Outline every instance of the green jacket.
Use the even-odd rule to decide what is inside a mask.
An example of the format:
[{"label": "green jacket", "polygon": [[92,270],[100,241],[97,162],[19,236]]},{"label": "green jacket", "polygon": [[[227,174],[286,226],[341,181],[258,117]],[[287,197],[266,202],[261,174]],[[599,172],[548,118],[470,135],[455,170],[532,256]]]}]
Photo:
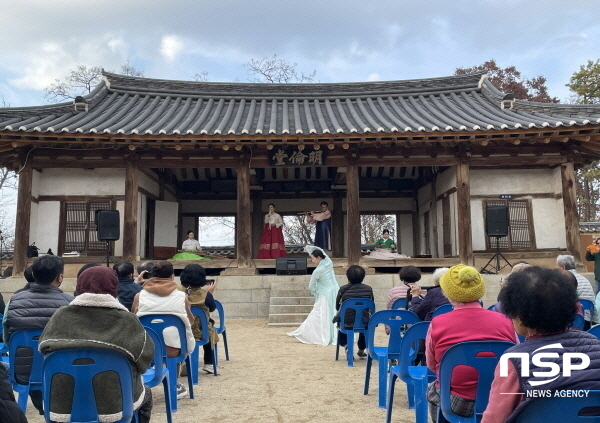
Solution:
[{"label": "green jacket", "polygon": [[589,261],[593,261],[595,262],[594,267],[594,276],[595,280],[600,281],[600,253],[592,253],[588,251],[587,251],[585,256],[585,260]]},{"label": "green jacket", "polygon": [[[139,408],[144,398],[145,388],[140,377],[148,368],[154,356],[154,345],[136,316],[128,311],[117,299],[108,294],[97,294],[85,293],[76,297],[69,306],[63,307],[56,311],[46,326],[40,338],[39,349],[44,355],[59,350],[81,348],[104,348],[121,353],[128,358],[132,366],[134,382],[134,409]],[[113,371],[98,376],[94,381],[94,389],[101,421],[106,422],[115,422],[121,420],[121,396],[114,393],[119,387],[118,377]],[[54,377],[51,392],[51,404],[50,417],[52,421],[61,422],[70,421],[73,383],[69,376],[59,374]]]}]

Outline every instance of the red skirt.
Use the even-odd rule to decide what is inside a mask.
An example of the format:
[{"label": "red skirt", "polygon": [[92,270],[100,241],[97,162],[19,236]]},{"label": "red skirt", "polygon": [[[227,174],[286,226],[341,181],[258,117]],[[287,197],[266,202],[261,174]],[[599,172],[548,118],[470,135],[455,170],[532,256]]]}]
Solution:
[{"label": "red skirt", "polygon": [[275,226],[272,227],[268,224],[265,225],[261,238],[258,254],[258,259],[274,259],[278,257],[284,257],[287,255],[285,247],[282,229]]}]

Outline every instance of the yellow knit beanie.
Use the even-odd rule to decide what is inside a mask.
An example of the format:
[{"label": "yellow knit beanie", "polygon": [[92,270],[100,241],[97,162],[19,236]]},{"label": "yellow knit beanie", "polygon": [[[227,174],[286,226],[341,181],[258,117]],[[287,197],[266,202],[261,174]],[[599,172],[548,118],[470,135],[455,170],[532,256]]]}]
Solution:
[{"label": "yellow knit beanie", "polygon": [[450,268],[442,277],[440,281],[440,285],[446,296],[451,300],[464,303],[477,301],[483,297],[485,293],[485,284],[480,274],[475,268],[461,264]]}]

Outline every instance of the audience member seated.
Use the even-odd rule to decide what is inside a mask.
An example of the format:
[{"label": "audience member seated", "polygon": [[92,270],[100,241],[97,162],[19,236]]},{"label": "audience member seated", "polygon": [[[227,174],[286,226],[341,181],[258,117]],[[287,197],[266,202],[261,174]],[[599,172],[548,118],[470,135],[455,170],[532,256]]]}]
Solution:
[{"label": "audience member seated", "polygon": [[[593,302],[595,301],[594,291],[591,284],[588,279],[576,271],[576,266],[574,257],[571,255],[559,255],[557,258],[557,268],[566,270],[574,274],[577,279],[577,293],[579,298],[589,300]],[[589,312],[586,311],[585,317],[586,321],[592,321],[592,316],[589,316]],[[596,323],[598,321],[597,312],[593,318]]]},{"label": "audience member seated", "polygon": [[145,280],[149,279],[152,277],[152,273],[154,266],[154,262],[152,261],[146,261],[141,263],[136,267],[136,269],[138,275],[136,279],[136,283],[141,284],[143,284]]},{"label": "audience member seated", "polygon": [[[174,272],[172,264],[167,261],[161,261],[154,264],[152,277],[145,282],[141,291],[135,296],[131,311],[139,316],[154,314],[171,314],[180,318],[184,323],[186,330],[187,351],[191,352],[195,347],[195,341],[190,322],[194,322],[194,317],[191,312],[190,305],[185,292],[178,290],[178,286],[174,279]],[[181,344],[177,329],[173,327],[165,328],[164,336],[168,357],[175,357],[180,354]],[[188,390],[179,382],[177,388],[177,397],[182,398],[188,395]]]},{"label": "audience member seated", "polygon": [[[134,381],[134,409],[139,411],[139,423],[149,423],[152,407],[152,399],[151,390],[143,385],[141,375],[148,369],[154,354],[154,345],[136,316],[128,312],[126,308],[117,301],[118,279],[114,269],[98,266],[85,270],[78,278],[76,288],[79,295],[68,306],[56,311],[48,323],[40,339],[39,349],[44,354],[67,349],[98,348],[99,346],[120,353],[130,360]],[[120,420],[122,408],[118,376],[107,372],[97,376],[93,383],[101,422],[114,422]],[[72,400],[73,381],[70,376],[56,375],[53,380],[55,384],[51,392],[51,404],[50,417],[52,421],[61,422],[70,421],[69,411]]]},{"label": "audience member seated", "polygon": [[[362,283],[366,274],[365,269],[357,265],[352,265],[347,270],[346,275],[349,283],[340,288],[336,300],[336,310],[339,310],[343,302],[349,299],[356,298],[365,298],[374,300],[373,291],[370,286]],[[352,328],[355,317],[355,310],[348,310],[345,316],[336,315],[334,319],[334,323],[341,324],[341,320],[344,320],[345,328]],[[360,357],[366,357],[366,341],[363,333],[359,333],[358,340],[358,350],[357,355]],[[375,310],[363,310],[363,323],[366,330],[367,329],[371,314]],[[347,347],[347,335],[338,331],[338,335],[339,346]]]},{"label": "audience member seated", "polygon": [[411,309],[418,316],[421,321],[430,321],[435,310],[440,306],[445,304],[449,304],[449,300],[444,294],[440,286],[440,278],[450,269],[445,267],[434,270],[432,277],[434,286],[426,291],[425,297],[422,297],[422,289],[418,284],[414,284],[411,289],[411,293],[412,297],[411,302]]},{"label": "audience member seated", "polygon": [[15,401],[14,393],[12,387],[8,381],[8,370],[5,366],[0,366],[0,422],[5,423],[27,423],[27,419]]},{"label": "audience member seated", "polygon": [[[439,364],[446,350],[457,343],[471,341],[491,340],[517,342],[515,331],[510,320],[503,315],[499,313],[483,309],[479,301],[485,294],[485,284],[481,276],[475,268],[460,264],[450,268],[440,279],[441,288],[454,308],[452,312],[437,316],[432,319],[426,339],[426,362],[428,367],[439,376]],[[451,394],[452,410],[460,416],[469,417],[473,414],[476,392],[477,371],[470,367],[459,367],[454,370],[451,383]],[[439,389],[439,382],[436,380],[430,384],[427,393],[432,419],[436,421],[438,407],[440,402]]]},{"label": "audience member seated", "polygon": [[[52,255],[45,255],[36,259],[32,266],[33,277],[35,282],[31,284],[29,289],[17,293],[11,298],[3,319],[3,330],[4,340],[7,345],[10,337],[16,330],[37,329],[44,329],[49,320],[58,308],[69,304],[74,297],[64,293],[59,288],[63,280],[64,264],[62,258]],[[29,379],[32,354],[28,349],[21,349],[22,355],[18,354],[14,361],[16,378],[19,383],[26,384]],[[38,411],[43,415],[42,392],[37,390],[30,392],[30,398]]]},{"label": "audience member seated", "polygon": [[[513,275],[500,293],[500,300],[503,305],[504,313],[511,319],[517,332],[526,338],[525,342],[512,347],[504,353],[528,353],[530,357],[534,351],[543,348],[545,353],[557,353],[556,358],[544,357],[544,363],[553,363],[558,368],[563,368],[562,360],[565,353],[586,353],[590,359],[590,365],[584,369],[573,369],[570,376],[566,376],[561,373],[555,378],[545,378],[525,376],[519,376],[524,365],[520,359],[508,358],[508,375],[500,378],[500,365],[496,368],[495,377],[491,387],[488,407],[483,415],[482,423],[515,422],[523,409],[536,398],[521,394],[540,390],[551,391],[576,389],[581,390],[600,390],[600,340],[587,332],[576,330],[567,330],[573,321],[576,310],[577,293],[571,281],[555,270],[532,267]],[[528,362],[529,375],[548,370],[548,364],[541,369],[535,359]],[[531,384],[533,379],[540,381],[548,379],[546,383],[538,387]],[[590,410],[591,415],[600,416],[600,407],[594,407]],[[560,348],[550,347],[554,344]]]},{"label": "audience member seated", "polygon": [[118,301],[130,311],[135,295],[141,291],[142,287],[141,285],[137,283],[133,277],[134,267],[132,263],[128,262],[118,262],[112,267],[116,272],[119,281],[118,290]]},{"label": "audience member seated", "polygon": [[[86,263],[88,264],[84,264],[79,270],[76,277],[77,277],[77,280],[83,272],[88,269],[94,267],[99,266],[99,264],[95,263]],[[79,295],[76,289],[75,290],[73,294],[75,296]]]},{"label": "audience member seated", "polygon": [[410,284],[414,284],[421,279],[421,273],[418,267],[412,266],[405,266],[399,271],[400,285],[392,288],[388,295],[387,305],[387,309],[391,309],[393,304],[396,300],[406,298],[409,293],[411,289]]},{"label": "audience member seated", "polygon": [[[525,262],[521,262],[514,264],[510,273],[504,277],[501,278],[499,283],[501,288],[505,285],[508,280],[509,277],[513,274],[524,270],[529,267],[531,267],[531,265]],[[494,311],[502,313],[502,306],[499,300],[498,301],[498,302],[493,305],[492,311]]]},{"label": "audience member seated", "polygon": [[[180,281],[182,286],[180,289],[187,293],[187,298],[191,306],[196,306],[202,308],[206,314],[209,325],[209,335],[210,343],[203,345],[203,365],[202,370],[208,373],[214,373],[212,349],[218,341],[218,335],[214,328],[214,320],[210,318],[210,313],[216,309],[216,304],[214,300],[213,294],[216,287],[214,280],[208,281],[206,278],[206,273],[204,268],[197,264],[190,264],[185,267],[180,275]],[[192,330],[196,341],[202,340],[202,331],[199,318],[195,316],[192,325]]]}]

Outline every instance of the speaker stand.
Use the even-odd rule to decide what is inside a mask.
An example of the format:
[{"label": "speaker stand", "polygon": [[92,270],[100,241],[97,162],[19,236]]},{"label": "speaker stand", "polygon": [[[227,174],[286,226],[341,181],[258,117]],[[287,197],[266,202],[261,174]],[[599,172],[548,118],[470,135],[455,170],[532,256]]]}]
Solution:
[{"label": "speaker stand", "polygon": [[110,262],[112,261],[113,264],[116,264],[116,262],[110,253],[110,242],[108,241],[106,241],[106,253],[100,264],[101,266],[106,260],[106,266],[109,267],[110,267]]},{"label": "speaker stand", "polygon": [[[492,257],[480,271],[480,273],[495,274],[499,274],[501,270],[508,266],[513,266],[503,255],[500,251],[499,244],[499,237],[495,237],[496,239],[496,253]],[[506,263],[502,266],[500,265],[501,263],[500,258]],[[495,266],[492,265],[492,263],[495,259]],[[488,266],[490,268],[488,271]]]}]

